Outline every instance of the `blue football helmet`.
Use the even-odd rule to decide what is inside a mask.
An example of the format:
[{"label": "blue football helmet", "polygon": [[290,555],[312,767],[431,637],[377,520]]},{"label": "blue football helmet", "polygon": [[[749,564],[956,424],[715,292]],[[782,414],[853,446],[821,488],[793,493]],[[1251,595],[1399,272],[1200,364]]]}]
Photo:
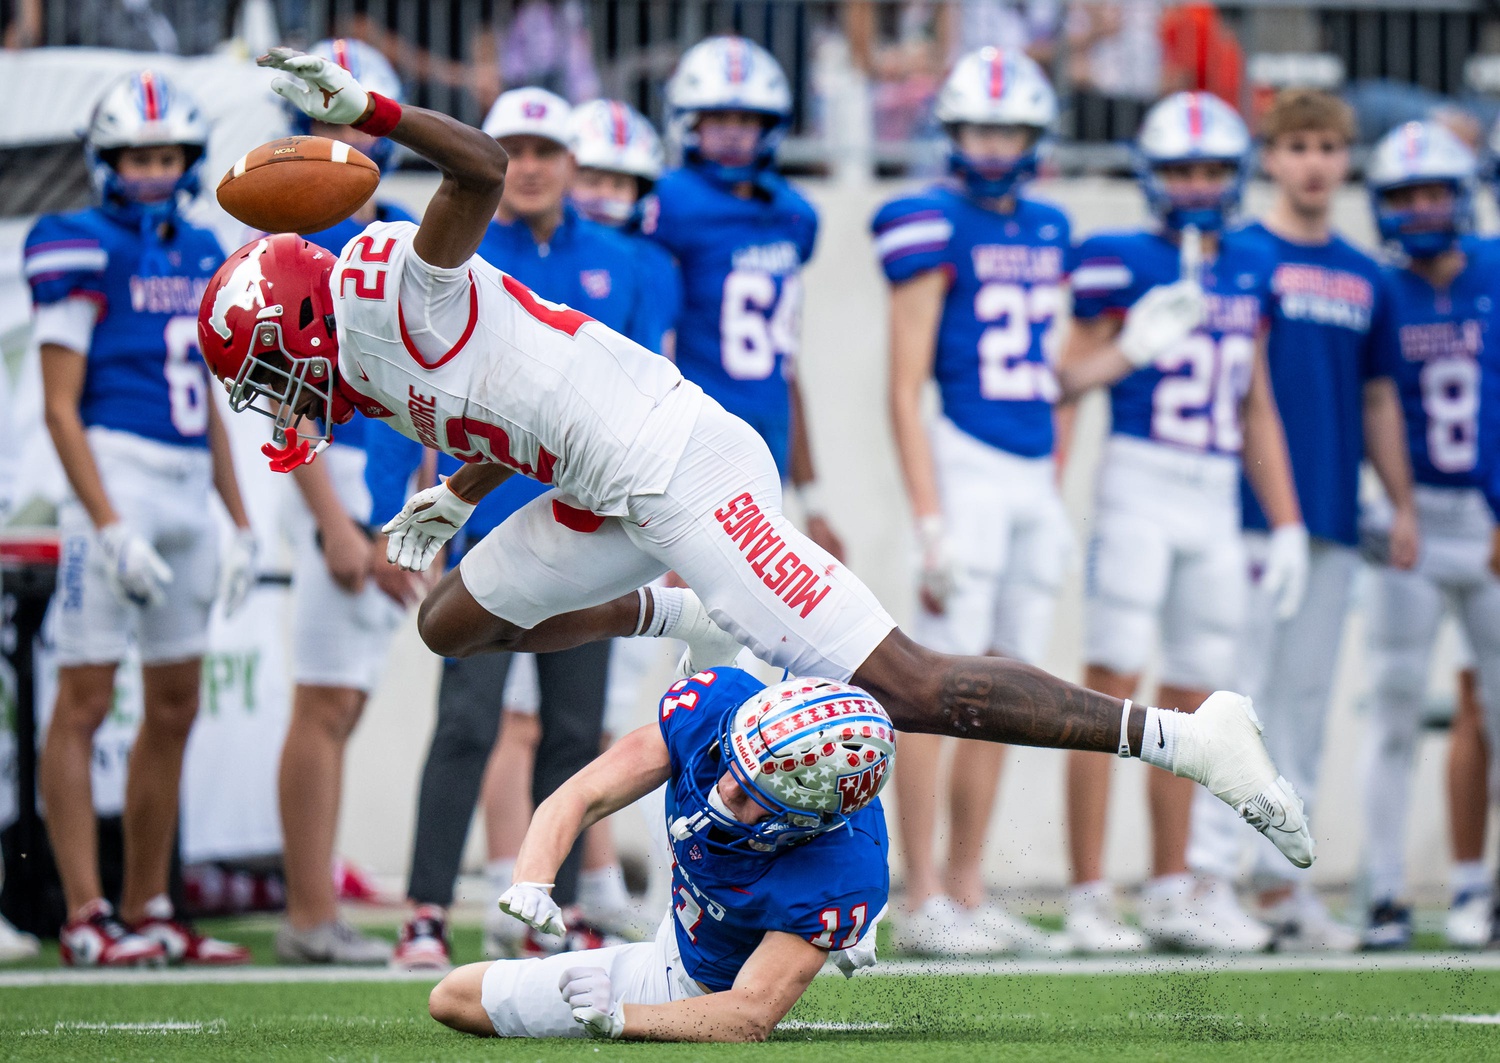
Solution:
[{"label": "blue football helmet", "polygon": [[[1383,240],[1398,246],[1411,258],[1432,258],[1451,248],[1463,234],[1472,231],[1474,223],[1473,192],[1479,164],[1473,152],[1448,129],[1435,121],[1414,121],[1403,124],[1385,135],[1373,149],[1366,171],[1366,183],[1370,192],[1378,229]],[[1452,211],[1395,210],[1384,203],[1387,194],[1398,189],[1438,183],[1453,191]]]},{"label": "blue football helmet", "polygon": [[[1191,226],[1203,231],[1224,230],[1241,199],[1251,146],[1250,132],[1236,111],[1218,97],[1202,92],[1178,92],[1158,102],[1147,112],[1135,145],[1135,170],[1150,209],[1169,230],[1178,231]],[[1165,165],[1198,161],[1223,162],[1234,166],[1234,176],[1221,192],[1208,201],[1200,198],[1186,199],[1172,195],[1158,172]]]},{"label": "blue football helmet", "polygon": [[[933,115],[954,139],[949,158],[949,169],[962,180],[972,196],[983,199],[1000,198],[1010,194],[1017,185],[1035,177],[1039,164],[1039,142],[1058,117],[1057,97],[1041,68],[1023,53],[1002,51],[989,46],[967,54],[958,60],[937,98]],[[968,158],[957,146],[957,128],[963,125],[1021,126],[1034,130],[1035,137],[1030,151],[1005,164]]]},{"label": "blue football helmet", "polygon": [[[845,824],[849,816],[868,805],[882,790],[895,757],[895,728],[883,707],[862,689],[824,679],[802,678],[767,687],[745,702],[726,711],[720,721],[717,740],[703,747],[686,765],[694,791],[692,804],[680,808],[670,832],[679,841],[698,835],[714,851],[769,853],[802,843]],[[718,781],[728,771],[746,795],[770,814],[750,825],[735,817],[718,792]]]}]

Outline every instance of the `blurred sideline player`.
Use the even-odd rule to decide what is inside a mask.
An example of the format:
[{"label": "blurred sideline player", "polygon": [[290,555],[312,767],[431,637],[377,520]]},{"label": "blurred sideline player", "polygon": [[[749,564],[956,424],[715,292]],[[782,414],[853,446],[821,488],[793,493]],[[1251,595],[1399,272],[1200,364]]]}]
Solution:
[{"label": "blurred sideline player", "polygon": [[895,757],[895,729],[881,706],[861,689],[808,677],[767,687],[745,672],[723,667],[676,682],[661,699],[658,722],[633,731],[538,807],[516,865],[516,882],[500,901],[503,908],[538,929],[561,933],[564,915],[546,892],[562,857],[583,829],[666,783],[666,825],[674,852],[672,904],[653,941],[550,957],[471,964],[450,973],[430,994],[429,1012],[443,1024],[478,1036],[596,1038],[671,1041],[762,1041],[800,997],[832,952],[846,974],[875,962],[875,932],[889,893],[887,830],[878,797]]},{"label": "blurred sideline player", "polygon": [[[941,655],[909,640],[855,575],[786,520],[780,509],[781,479],[764,441],[663,359],[578,311],[546,301],[475,254],[506,183],[506,154],[494,140],[443,115],[366,92],[348,72],[326,60],[278,48],[260,61],[284,71],[272,88],[316,118],[387,136],[433,162],[444,175],[420,223],[376,223],[337,260],[290,234],[261,238],[236,251],[214,276],[200,306],[199,331],[206,359],[228,387],[232,407],[273,418],[276,465],[313,460],[326,434],[299,435],[313,416],[346,422],[357,409],[467,462],[443,484],[414,495],[387,525],[389,556],[408,569],[425,570],[485,496],[517,472],[554,487],[483,538],[424,600],[417,627],[429,649],[454,658],[512,651],[554,651],[613,637],[681,638],[688,674],[732,659],[742,646],[791,672],[855,680],[910,730],[1029,745],[1118,752],[1200,781],[1274,838],[1289,860],[1309,866],[1314,856],[1297,799],[1268,758],[1247,698],[1221,690],[1191,714],[1138,705],[1075,686],[1015,660]],[[667,570],[676,571],[693,591],[645,586]],[[334,273],[364,283],[335,288]]]},{"label": "blurred sideline player", "polygon": [[[320,462],[294,470],[300,504],[289,514],[294,554],[293,590],[295,663],[292,713],[281,755],[278,785],[287,894],[285,918],[274,939],[277,959],[289,963],[380,964],[390,959],[390,942],[361,933],[340,917],[331,870],[341,796],[344,752],[370,693],[379,681],[391,638],[406,608],[421,597],[421,583],[385,560],[383,539],[371,533],[371,494],[365,482],[367,419],[355,416],[343,429]],[[400,98],[400,81],[382,54],[363,41],[336,39],[317,42],[310,52],[332,60],[378,91]],[[349,219],[321,232],[303,234],[307,240],[337,254],[371,222],[415,220],[397,205],[373,197]],[[311,121],[299,110],[289,107],[294,131],[339,140],[366,154],[384,170],[389,164],[395,145],[346,127]]]},{"label": "blurred sideline player", "polygon": [[1490,805],[1494,799],[1489,774],[1489,743],[1485,728],[1485,710],[1479,695],[1478,677],[1466,644],[1460,657],[1464,664],[1456,676],[1455,713],[1450,723],[1446,781],[1449,815],[1449,832],[1453,863],[1450,873],[1451,902],[1443,933],[1449,945],[1456,948],[1480,948],[1491,942],[1493,927],[1493,890],[1483,861]]},{"label": "blurred sideline player", "polygon": [[769,52],[745,38],[728,36],[704,39],[684,53],[666,89],[672,136],[681,148],[683,165],[663,175],[644,207],[642,231],[667,249],[680,264],[684,303],[676,332],[675,358],[684,376],[761,434],[779,471],[797,493],[811,539],[839,559],[844,547],[825,517],[814,468],[804,403],[796,374],[801,332],[802,268],[812,256],[818,225],[815,209],[774,170],[775,153],[791,122],[792,98],[784,73]]},{"label": "blurred sideline player", "polygon": [[[1329,227],[1334,196],[1347,180],[1354,119],[1348,106],[1336,97],[1313,89],[1281,93],[1262,121],[1262,163],[1278,190],[1266,217],[1243,230],[1264,240],[1276,261],[1267,360],[1273,392],[1284,424],[1301,511],[1310,535],[1308,591],[1297,613],[1281,618],[1263,580],[1269,547],[1265,517],[1245,482],[1240,497],[1252,583],[1238,663],[1242,680],[1268,730],[1268,743],[1306,803],[1316,800],[1326,720],[1353,579],[1358,569],[1360,463],[1367,456],[1394,505],[1388,545],[1391,564],[1407,569],[1416,561],[1417,533],[1401,408],[1389,367],[1375,359],[1381,334],[1388,329],[1379,266]],[[1305,876],[1289,877],[1257,845],[1255,877],[1263,889],[1261,917],[1275,929],[1277,951],[1354,950],[1360,935],[1332,918]],[[1195,801],[1189,864],[1197,874],[1219,880],[1224,889],[1239,870],[1241,854],[1255,836],[1202,801]]]},{"label": "blurred sideline player", "polygon": [[[69,915],[59,937],[62,961],[74,966],[118,966],[165,962],[248,963],[248,949],[199,935],[175,916],[167,894],[169,864],[175,843],[183,752],[200,702],[201,664],[217,582],[227,615],[239,607],[253,583],[255,542],[240,497],[225,431],[217,415],[197,341],[194,307],[224,255],[213,235],[184,221],[178,208],[196,193],[208,130],[193,101],[159,73],[147,70],[112,83],[95,107],[85,138],[98,205],[72,214],[43,216],[28,234],[23,261],[35,308],[34,337],[40,348],[46,421],[70,488],[58,514],[62,556],[52,608],[59,666],[57,698],[39,763],[39,789]],[[125,872],[119,917],[102,895],[90,774],[93,735],[113,706],[116,670],[133,640],[141,656],[145,714],[129,760],[123,823]],[[207,501],[212,486],[237,527],[228,556],[219,557],[219,531]]]},{"label": "blurred sideline player", "polygon": [[[1263,353],[1274,263],[1260,238],[1225,229],[1238,202],[1251,138],[1234,109],[1208,94],[1178,93],[1156,104],[1146,115],[1137,143],[1141,183],[1159,227],[1143,232],[1095,234],[1079,246],[1073,275],[1074,319],[1059,373],[1065,399],[1094,386],[1111,387],[1111,431],[1098,474],[1096,530],[1089,547],[1085,644],[1086,685],[1121,699],[1134,695],[1153,644],[1161,645],[1160,700],[1190,713],[1214,690],[1231,685],[1243,614],[1247,579],[1240,530],[1239,480],[1243,467],[1273,526],[1263,584],[1281,616],[1299,608],[1306,576],[1307,544]],[[1152,826],[1152,878],[1142,895],[1141,926],[1152,942],[1174,948],[1255,951],[1269,943],[1270,931],[1242,913],[1223,889],[1194,885],[1185,861],[1193,789],[1163,773],[1151,773],[1147,786]],[[1110,763],[1100,756],[1075,752],[1069,763],[1068,814],[1075,883],[1069,906],[1069,925],[1089,926],[1087,936],[1117,949],[1140,948],[1140,937],[1113,923],[1101,874]]]},{"label": "blurred sideline player", "polygon": [[[504,192],[479,252],[545,298],[564,302],[643,344],[659,343],[665,326],[634,245],[623,235],[583,218],[567,198],[576,167],[569,148],[570,108],[563,99],[536,87],[506,91],[492,107],[483,128],[505,148],[510,160]],[[416,907],[403,932],[395,960],[405,967],[447,967],[446,909],[451,905],[464,842],[502,720],[501,696],[514,655],[494,654],[444,662],[437,724],[423,773],[408,893]],[[539,802],[598,754],[611,649],[606,641],[545,654],[533,662],[539,678],[539,731],[532,761],[517,773],[530,775],[529,801]],[[517,477],[487,498],[459,546],[471,545],[545,491],[545,486]],[[570,905],[577,891],[581,852],[568,859],[557,896]],[[443,456],[439,471],[450,476],[460,463]],[[394,513],[403,501],[398,495],[388,503]],[[515,807],[509,814],[522,818],[527,810]]]},{"label": "blurred sideline player", "polygon": [[[1392,324],[1379,338],[1401,395],[1414,478],[1416,508],[1423,547],[1415,568],[1407,572],[1390,565],[1377,569],[1368,611],[1367,638],[1372,674],[1369,772],[1366,782],[1368,896],[1371,904],[1364,942],[1370,948],[1403,948],[1412,941],[1411,911],[1406,904],[1403,850],[1412,760],[1418,736],[1434,639],[1445,612],[1453,614],[1475,656],[1480,692],[1500,690],[1500,583],[1486,565],[1495,523],[1482,491],[1486,462],[1480,451],[1481,358],[1492,327],[1497,247],[1488,242],[1462,239],[1472,228],[1472,197],[1478,164],[1472,152],[1445,127],[1427,122],[1401,125],[1377,143],[1366,172],[1380,235],[1401,258],[1385,274]],[[1486,727],[1492,745],[1500,703],[1490,699]]]},{"label": "blurred sideline player", "polygon": [[[675,260],[662,246],[640,235],[640,202],[652,189],[663,167],[663,150],[657,134],[646,119],[622,101],[601,99],[575,105],[568,118],[569,146],[576,168],[568,199],[583,217],[628,236],[652,292],[648,301],[659,321],[659,334],[641,338],[642,345],[671,357],[682,285]],[[487,875],[497,895],[507,887],[532,812],[531,767],[539,739],[537,674],[533,655],[517,655],[506,678],[502,725],[486,771],[482,796],[487,846]],[[607,932],[633,931],[635,922],[609,823],[601,822],[585,832],[576,906],[584,923]],[[615,640],[611,647],[602,744],[606,749],[633,708],[642,675],[653,663],[661,647],[646,640]],[[530,928],[493,909],[485,923],[486,952],[493,957],[519,954]]]},{"label": "blurred sideline player", "polygon": [[[873,220],[877,251],[890,286],[891,411],[897,447],[920,542],[921,572],[914,639],[937,650],[964,654],[1001,654],[1039,666],[1049,645],[1054,607],[1071,536],[1057,487],[1053,417],[1057,386],[1050,359],[1071,243],[1068,218],[1052,206],[1021,197],[1021,187],[1037,172],[1037,143],[1057,117],[1056,97],[1040,68],[1025,55],[988,48],[961,57],[937,98],[935,114],[953,141],[949,165],[957,179],[887,202]],[[952,955],[1044,948],[1051,938],[988,902],[980,868],[1005,750],[998,745],[913,735],[903,739],[902,769],[896,779],[905,866],[906,909],[896,925],[894,943],[903,951]],[[934,852],[939,760],[951,753],[947,867],[940,879]],[[936,378],[943,412],[930,426],[924,424],[923,399],[928,381]]]}]

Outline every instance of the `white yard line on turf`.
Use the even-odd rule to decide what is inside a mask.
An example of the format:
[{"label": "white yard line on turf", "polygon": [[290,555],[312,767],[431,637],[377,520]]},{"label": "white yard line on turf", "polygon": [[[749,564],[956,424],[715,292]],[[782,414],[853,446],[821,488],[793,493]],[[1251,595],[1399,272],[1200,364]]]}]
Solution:
[{"label": "white yard line on turf", "polygon": [[[1222,971],[1240,973],[1355,971],[1500,970],[1500,953],[1433,953],[1308,955],[1249,955],[1233,957],[1179,956],[972,961],[902,959],[882,960],[873,968],[859,973],[858,978],[916,975],[1059,975],[1197,973]],[[395,970],[379,967],[314,966],[304,967],[253,967],[183,968],[164,970],[98,969],[68,969],[0,971],[0,988],[79,985],[250,984],[353,982],[437,982],[440,972]],[[831,966],[823,971],[826,977],[836,973]]]}]

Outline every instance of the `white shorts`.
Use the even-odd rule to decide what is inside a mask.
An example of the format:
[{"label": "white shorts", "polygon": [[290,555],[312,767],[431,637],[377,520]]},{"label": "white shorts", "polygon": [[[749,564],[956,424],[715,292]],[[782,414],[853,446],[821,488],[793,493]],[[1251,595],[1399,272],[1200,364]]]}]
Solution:
[{"label": "white shorts", "polygon": [[125,524],[150,542],[174,574],[162,605],[146,608],[123,603],[112,592],[100,560],[93,524],[82,504],[70,491],[59,508],[61,554],[56,591],[52,600],[58,664],[64,666],[122,661],[132,636],[138,645],[142,664],[177,662],[203,656],[207,648],[209,615],[218,587],[218,529],[208,502],[212,484],[212,461],[207,449],[176,446],[109,429],[92,426],[86,433],[106,493]]},{"label": "white shorts", "polygon": [[[378,683],[385,661],[389,640],[400,623],[404,610],[369,579],[359,594],[352,594],[333,581],[316,540],[316,524],[299,491],[294,490],[288,521],[295,559],[293,569],[294,618],[294,679],[297,684],[345,688],[369,692]],[[342,504],[354,520],[364,524],[368,519],[372,502],[364,478],[366,455],[361,448],[333,444],[319,457]]]},{"label": "white shorts", "polygon": [[896,625],[859,578],[790,524],[781,511],[781,482],[767,447],[750,427],[707,398],[671,480],[662,494],[631,496],[626,518],[606,518],[595,531],[581,533],[559,523],[554,514],[555,491],[537,498],[500,525],[468,552],[458,567],[466,589],[490,612],[525,629],[558,614],[606,602],[637,589],[671,568],[696,592],[715,621],[763,660],[796,673],[846,681]]},{"label": "white shorts", "polygon": [[942,417],[933,424],[930,434],[945,525],[957,570],[956,584],[941,616],[918,609],[911,632],[917,641],[942,652],[971,656],[994,652],[1039,666],[1048,649],[1056,600],[1073,552],[1071,530],[1056,484],[1056,464],[1050,457],[1030,459],[1013,455],[977,440]]},{"label": "white shorts", "polygon": [[627,1004],[659,1004],[702,996],[707,992],[684,971],[675,938],[675,920],[669,912],[652,941],[577,952],[565,952],[544,958],[496,961],[484,972],[480,1000],[499,1037],[585,1037],[586,1033],[561,995],[559,983],[565,971],[575,967],[601,967],[608,971],[616,999]]},{"label": "white shorts", "polygon": [[1089,545],[1086,585],[1085,661],[1121,674],[1134,675],[1144,670],[1159,633],[1162,654],[1161,683],[1207,692],[1232,686],[1236,679],[1235,646],[1242,625],[1247,586],[1238,497],[1240,466],[1235,458],[1179,451],[1157,443],[1117,435],[1110,438],[1099,472],[1094,536]]}]

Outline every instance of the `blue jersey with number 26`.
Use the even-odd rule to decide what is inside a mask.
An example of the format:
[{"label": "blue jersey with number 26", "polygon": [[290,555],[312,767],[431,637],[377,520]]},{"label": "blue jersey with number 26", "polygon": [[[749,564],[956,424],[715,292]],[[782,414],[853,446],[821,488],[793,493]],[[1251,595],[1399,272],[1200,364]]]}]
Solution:
[{"label": "blue jersey with number 26", "polygon": [[[830,952],[854,946],[886,906],[889,891],[888,842],[883,811],[878,798],[849,818],[848,826],[820,835],[804,845],[772,853],[738,851],[732,855],[710,848],[697,836],[681,841],[673,839],[672,901],[676,919],[676,939],[688,975],[713,991],[727,990],[766,932],[793,933]],[[672,685],[660,703],[659,726],[670,755],[670,774],[666,794],[666,815],[669,828],[683,806],[696,805],[689,786],[688,765],[699,751],[717,743],[721,718],[766,686],[743,670],[725,668],[701,673]],[[704,794],[725,771],[716,753],[698,762],[702,777],[690,781]]]},{"label": "blue jersey with number 26", "polygon": [[[1205,322],[1177,348],[1119,380],[1111,389],[1112,432],[1193,451],[1237,455],[1242,447],[1241,404],[1249,388],[1259,338],[1270,311],[1270,287],[1275,261],[1264,241],[1238,232],[1224,233],[1217,256],[1203,266],[1201,280],[1209,302]],[[1100,234],[1086,239],[1076,251],[1073,278],[1075,317],[1088,320],[1105,314],[1124,315],[1149,289],[1180,279],[1178,244],[1155,232]]]},{"label": "blue jersey with number 26", "polygon": [[676,333],[676,360],[681,371],[730,412],[745,420],[763,436],[784,475],[787,469],[790,441],[790,400],[787,383],[798,348],[802,292],[800,270],[813,253],[818,221],[813,207],[776,173],[762,174],[751,198],[741,198],[689,167],[665,173],[643,208],[642,232],[669,250],[682,268],[683,300]]},{"label": "blue jersey with number 26", "polygon": [[1469,262],[1444,292],[1435,291],[1429,283],[1408,270],[1394,267],[1386,269],[1384,292],[1389,310],[1389,326],[1377,338],[1383,363],[1388,367],[1399,391],[1406,426],[1414,479],[1421,484],[1444,487],[1478,487],[1488,465],[1481,461],[1479,419],[1481,400],[1481,360],[1486,344],[1494,339],[1491,330],[1494,305],[1496,249],[1477,243],[1468,248]]},{"label": "blue jersey with number 26", "polygon": [[1055,322],[1061,309],[1070,231],[1068,218],[1055,207],[1022,198],[1008,215],[989,210],[951,187],[939,185],[916,195],[897,198],[879,209],[872,224],[883,271],[892,285],[933,270],[945,271],[949,282],[938,330],[933,370],[945,415],[964,432],[996,448],[1027,458],[1048,456],[1053,450],[1053,405],[1059,393],[1051,362]]},{"label": "blue jersey with number 26", "polygon": [[178,219],[172,240],[150,250],[162,258],[154,270],[142,269],[147,244],[138,225],[121,223],[95,207],[69,214],[42,216],[26,239],[23,268],[37,307],[76,297],[88,298],[98,306],[79,409],[84,424],[123,431],[168,444],[207,447],[208,396],[207,370],[197,343],[197,314],[201,294],[224,257],[215,236]]}]

